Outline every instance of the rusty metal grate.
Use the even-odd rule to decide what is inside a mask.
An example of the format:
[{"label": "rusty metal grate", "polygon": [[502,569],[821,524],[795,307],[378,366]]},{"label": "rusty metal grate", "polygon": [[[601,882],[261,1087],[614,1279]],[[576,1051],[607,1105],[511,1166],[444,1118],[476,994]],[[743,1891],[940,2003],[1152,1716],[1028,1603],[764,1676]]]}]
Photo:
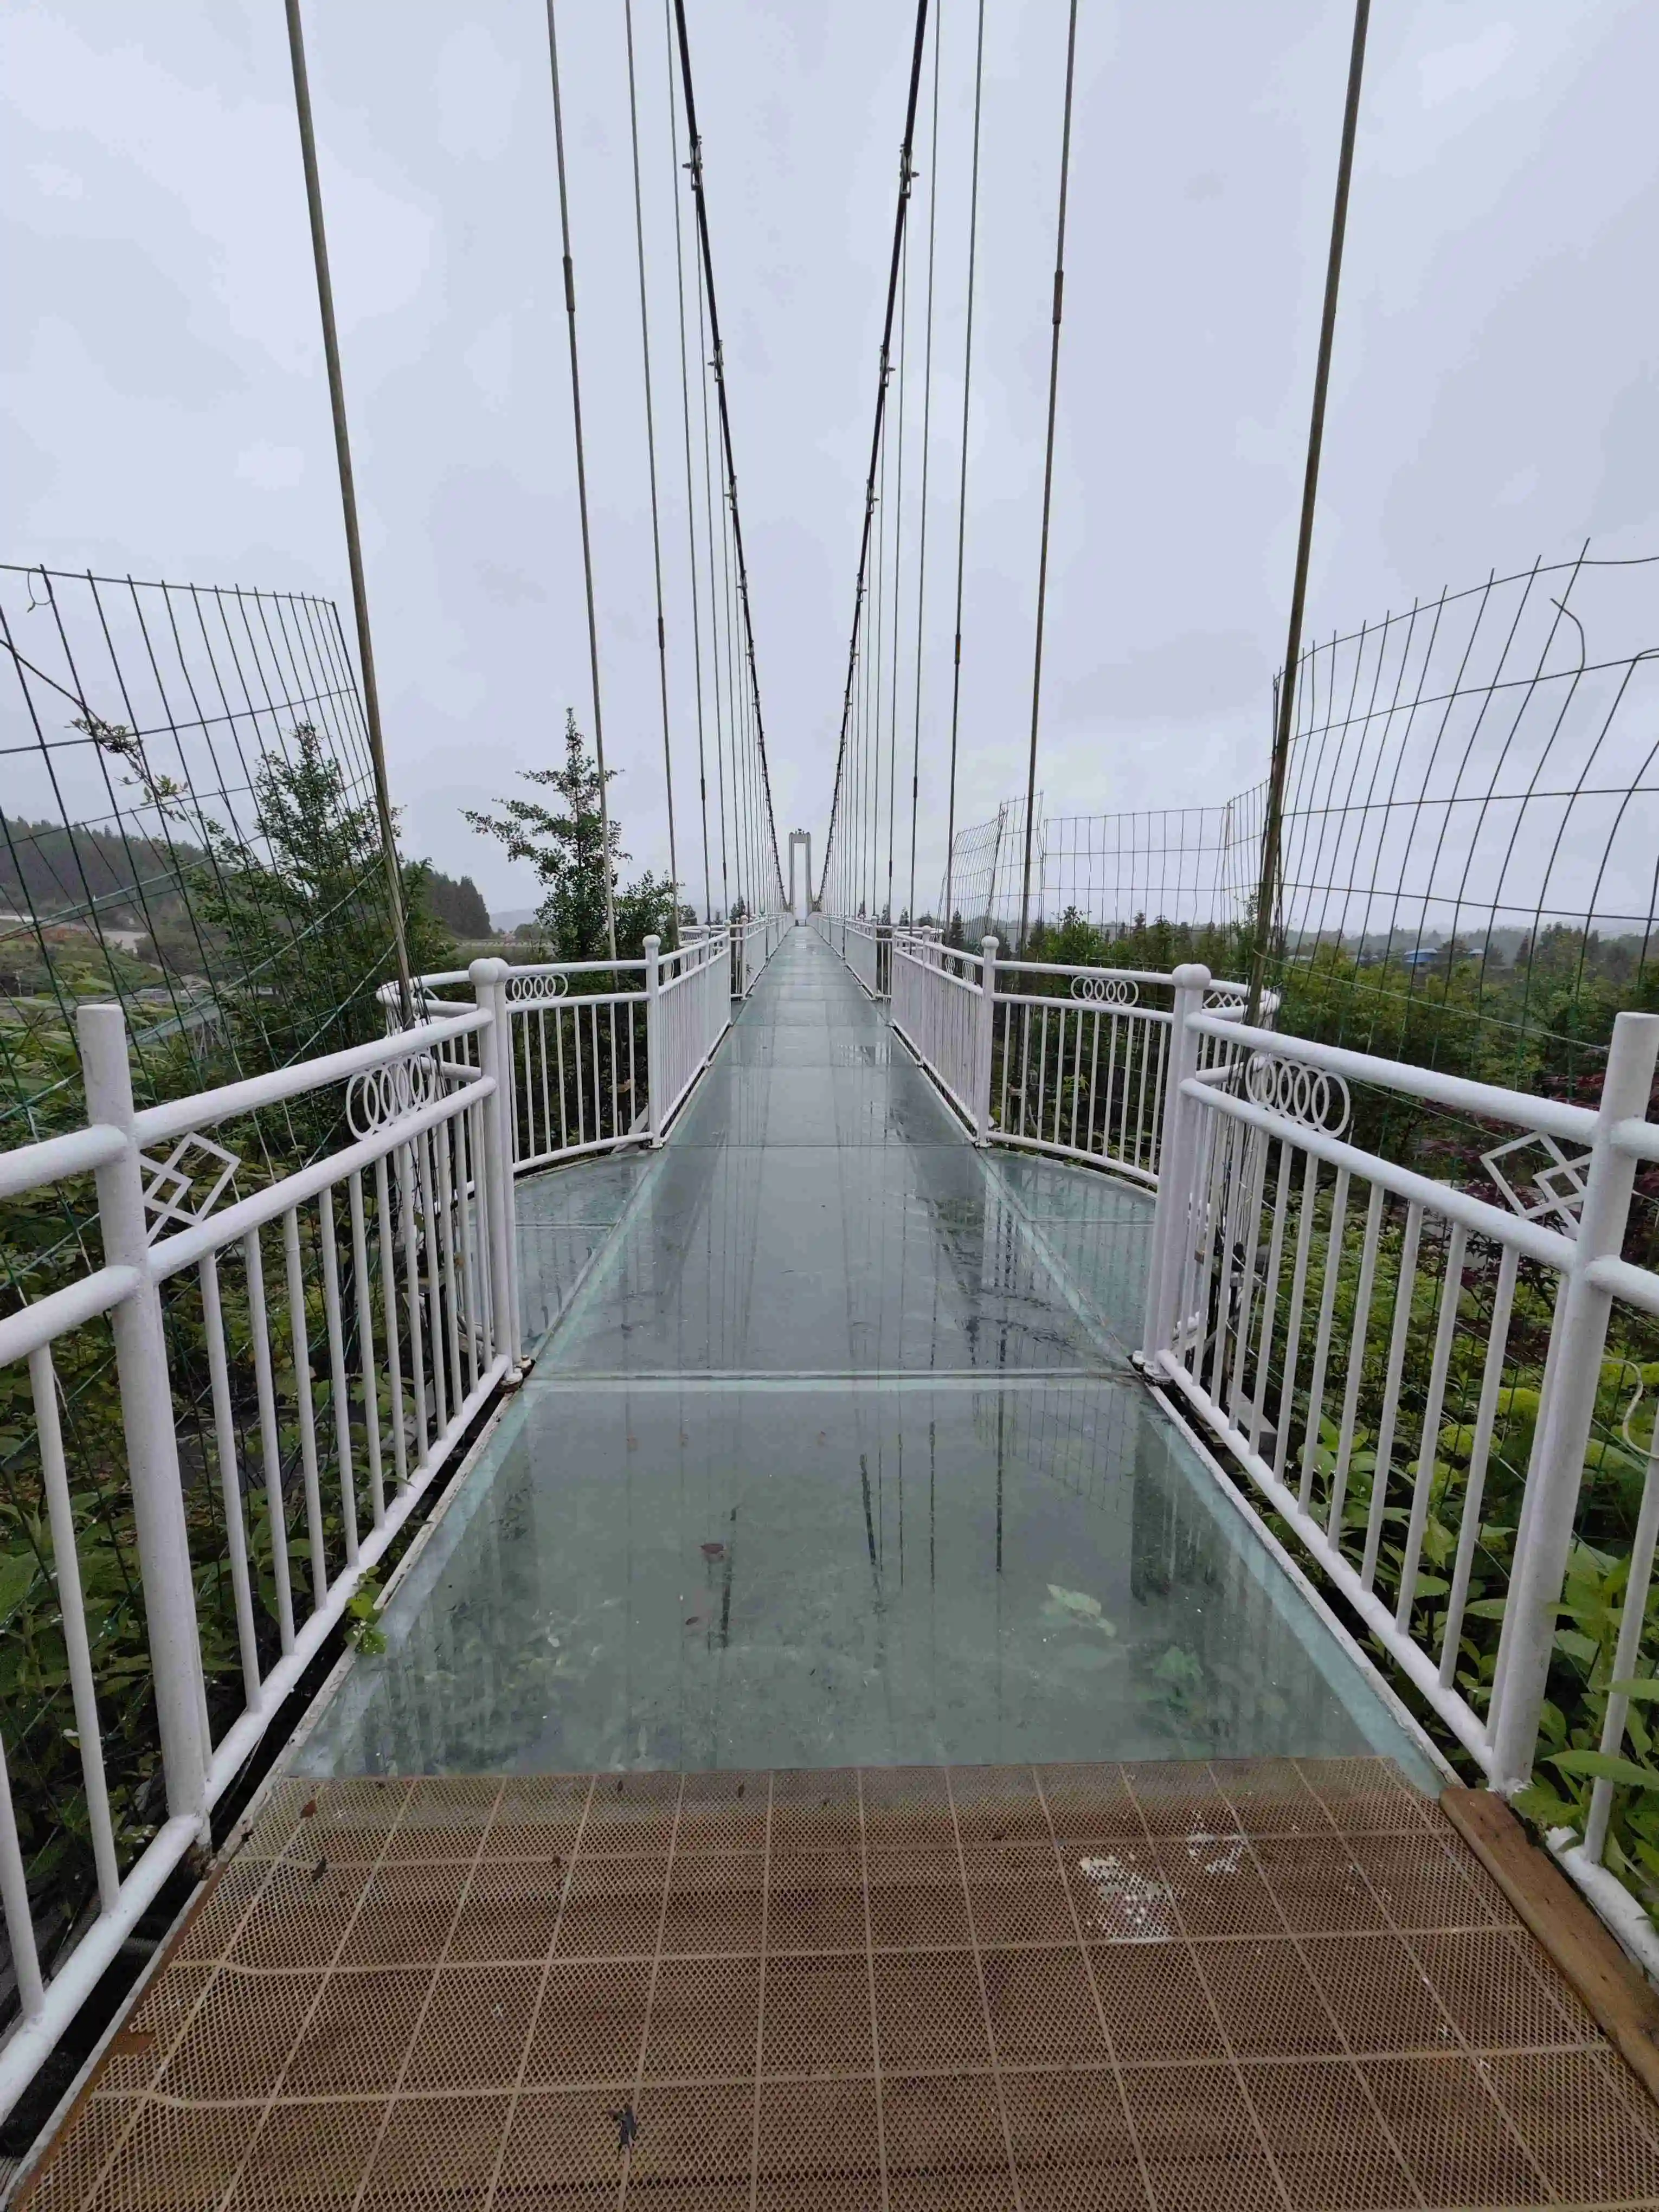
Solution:
[{"label": "rusty metal grate", "polygon": [[[1440,1813],[1378,1760],[288,1784],[202,1904],[22,2201],[33,2212],[514,2212],[532,2205],[733,2212],[1190,2212],[1659,2203],[1659,2116]],[[631,2107],[639,2134],[624,2155],[617,2117]]]}]

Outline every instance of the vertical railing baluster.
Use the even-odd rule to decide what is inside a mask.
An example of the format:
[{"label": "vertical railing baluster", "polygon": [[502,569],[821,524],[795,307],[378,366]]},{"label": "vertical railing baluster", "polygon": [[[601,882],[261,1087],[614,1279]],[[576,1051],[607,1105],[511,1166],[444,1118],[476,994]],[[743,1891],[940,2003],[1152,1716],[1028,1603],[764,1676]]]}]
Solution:
[{"label": "vertical railing baluster", "polygon": [[[389,1193],[387,1158],[383,1154],[374,1164],[382,1309],[386,1333],[395,1484],[401,1489],[409,1480],[398,1286],[396,1228]],[[402,1191],[401,1154],[398,1188]],[[375,1421],[379,1422],[377,1389]]]},{"label": "vertical railing baluster", "polygon": [[218,1253],[211,1251],[202,1259],[199,1273],[219,1473],[227,1534],[227,1544],[246,1699],[251,1706],[258,1697],[261,1683],[246,1538],[246,1510],[242,1491],[218,1271]]},{"label": "vertical railing baluster", "polygon": [[293,1649],[295,1634],[287,1509],[271,1358],[260,1233],[255,1228],[242,1241],[268,1519],[280,1645],[284,1655]]},{"label": "vertical railing baluster", "polygon": [[120,1880],[108,1796],[73,1510],[58,1413],[57,1379],[50,1346],[41,1346],[29,1354],[27,1363],[43,1481],[46,1491],[59,1616],[70,1684],[79,1759],[100,1905],[111,1911],[119,1902]]},{"label": "vertical railing baluster", "polygon": [[325,1329],[330,1356],[331,1387],[345,1554],[348,1568],[356,1568],[359,1540],[355,1470],[352,1455],[348,1394],[331,1188],[325,1188],[319,1195],[319,1237],[322,1259]]},{"label": "vertical railing baluster", "polygon": [[325,1601],[328,1582],[315,1428],[307,1322],[299,1237],[297,1208],[290,1207],[282,1216],[291,1349],[294,1369],[296,1414],[301,1443],[302,1480],[314,1603],[319,1608]]},{"label": "vertical railing baluster", "polygon": [[349,1182],[353,1276],[359,1346],[359,1366],[373,1525],[378,1529],[384,1522],[385,1505],[378,1378],[362,1170],[354,1170]]},{"label": "vertical railing baluster", "polygon": [[89,1123],[119,1128],[125,1140],[121,1154],[95,1172],[100,1225],[106,1262],[134,1268],[141,1285],[112,1309],[112,1325],[169,1814],[207,1821],[205,1706],[195,1592],[179,1462],[166,1335],[159,1290],[150,1277],[141,1154],[137,1142],[125,1024],[119,1006],[96,1005],[80,1007],[76,1021]]},{"label": "vertical railing baluster", "polygon": [[1298,1501],[1303,1512],[1310,1510],[1320,1437],[1333,1320],[1343,1246],[1350,1176],[1347,1168],[1338,1169],[1333,1190],[1331,1218],[1326,1242],[1307,1421],[1304,1434]]}]

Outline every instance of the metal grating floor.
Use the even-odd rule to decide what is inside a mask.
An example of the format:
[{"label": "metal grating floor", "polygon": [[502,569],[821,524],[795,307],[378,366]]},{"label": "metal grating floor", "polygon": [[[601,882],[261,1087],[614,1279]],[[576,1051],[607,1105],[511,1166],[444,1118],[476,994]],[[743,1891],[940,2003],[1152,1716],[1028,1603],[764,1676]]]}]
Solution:
[{"label": "metal grating floor", "polygon": [[[682,2212],[1117,2211],[1121,2209],[1655,2205],[1659,2200],[1659,2115],[1442,1815],[1379,1760],[1355,1760],[288,1783],[204,1900],[25,2198],[30,2212],[517,2212],[522,2208],[628,2206]],[[623,2110],[638,2122],[631,2151],[617,2148]]]}]

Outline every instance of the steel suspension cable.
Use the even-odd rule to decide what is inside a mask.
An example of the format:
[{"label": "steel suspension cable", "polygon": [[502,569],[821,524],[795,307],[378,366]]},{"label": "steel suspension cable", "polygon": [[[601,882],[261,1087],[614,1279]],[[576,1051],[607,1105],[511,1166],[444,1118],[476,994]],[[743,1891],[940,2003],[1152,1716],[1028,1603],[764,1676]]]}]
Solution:
[{"label": "steel suspension cable", "polygon": [[1072,130],[1078,0],[1071,0],[1069,8],[1052,315],[1052,330],[1035,633],[1030,735],[1029,754],[1018,950],[1024,952],[1029,927],[1032,850],[1035,827],[1036,779],[1047,592],[1060,333],[1063,304],[1063,269]]},{"label": "steel suspension cable", "polygon": [[[885,585],[888,502],[887,491],[889,439],[884,435],[880,465],[874,572],[874,656],[872,675],[872,771],[868,815],[870,862],[870,902],[872,918],[878,914],[877,896],[879,881],[879,856],[882,762],[882,721],[884,678],[883,655],[886,593]],[[902,319],[899,343],[902,351]]]},{"label": "steel suspension cable", "polygon": [[937,201],[939,85],[943,15],[942,6],[934,15],[927,249],[917,586],[908,912],[912,927],[917,922],[916,889],[920,732],[922,692],[924,614],[926,590]]},{"label": "steel suspension cable", "polygon": [[556,0],[546,0],[546,16],[553,98],[564,286],[568,325],[573,416],[584,573],[603,857],[607,944],[610,960],[617,960],[613,878],[604,745],[594,585],[580,385],[575,297],[556,23]]},{"label": "steel suspension cable", "polygon": [[668,943],[671,949],[678,944],[679,890],[668,693],[665,610],[645,250],[632,0],[624,0],[624,14],[644,392],[660,699],[672,896]]},{"label": "steel suspension cable", "polygon": [[715,710],[714,742],[722,882],[721,919],[729,919],[730,893],[727,815],[724,762],[723,716],[729,708],[729,683],[727,708],[722,707],[720,672],[721,624],[717,603],[717,574],[714,514],[713,465],[708,419],[705,307],[701,279],[697,286],[699,380],[703,457],[702,477],[708,554],[710,646]]},{"label": "steel suspension cable", "polygon": [[665,0],[664,20],[667,45],[670,147],[672,168],[678,339],[686,483],[688,547],[691,592],[699,793],[705,884],[703,919],[706,925],[713,921],[703,708],[703,678],[700,606],[697,583],[696,535],[685,320],[685,296],[683,244],[678,185],[678,96],[672,0]]},{"label": "steel suspension cable", "polygon": [[912,151],[928,11],[928,0],[918,0],[900,166],[900,176],[881,345],[874,424],[872,429],[848,669],[823,882],[827,883],[830,858],[835,848],[860,638],[860,621],[869,568],[878,466],[881,453],[892,335],[907,213],[912,175]]},{"label": "steel suspension cable", "polygon": [[1244,1020],[1254,1025],[1258,1014],[1278,896],[1285,789],[1289,760],[1307,582],[1350,191],[1370,0],[1356,0],[1350,58],[1312,400],[1285,655],[1279,686],[1257,900],[1255,934]]},{"label": "steel suspension cable", "polygon": [[362,683],[362,702],[373,774],[382,863],[386,875],[402,1017],[405,1028],[415,1024],[414,989],[406,938],[404,882],[396,846],[395,824],[384,744],[325,229],[299,0],[286,0],[287,27],[337,460],[337,467]]},{"label": "steel suspension cable", "polygon": [[729,499],[749,696],[763,791],[774,884],[781,882],[761,704],[746,564],[742,536],[736,471],[707,211],[701,139],[697,125],[684,0],[674,1],[700,252],[708,306],[721,441]]},{"label": "steel suspension cable", "polygon": [[941,924],[948,933],[953,921],[954,818],[957,796],[969,420],[973,328],[975,289],[985,18],[985,0],[978,0],[969,198],[969,240],[963,349],[963,395],[958,494],[952,687],[948,781],[946,858]]},{"label": "steel suspension cable", "polygon": [[893,532],[893,568],[890,696],[889,700],[888,836],[884,917],[890,923],[895,857],[897,737],[896,717],[900,651],[899,617],[902,592],[907,340],[908,236],[908,231],[902,252],[897,382],[896,481]]}]

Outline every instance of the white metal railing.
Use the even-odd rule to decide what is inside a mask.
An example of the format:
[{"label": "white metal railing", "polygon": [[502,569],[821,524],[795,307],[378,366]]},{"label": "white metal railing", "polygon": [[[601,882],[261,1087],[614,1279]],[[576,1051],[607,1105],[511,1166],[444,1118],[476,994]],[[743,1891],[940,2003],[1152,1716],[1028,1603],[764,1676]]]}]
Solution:
[{"label": "white metal railing", "polygon": [[647,993],[654,991],[654,1004],[647,998],[647,1031],[652,1040],[647,1118],[652,1141],[659,1141],[714,1052],[730,1022],[729,957],[724,940],[715,938],[696,943],[662,960],[653,979],[647,969]]},{"label": "white metal railing", "polygon": [[[1653,1923],[1603,1864],[1619,1790],[1659,1786],[1631,1754],[1632,1683],[1643,1673],[1659,1511],[1659,1438],[1630,1430],[1658,1341],[1659,1275],[1623,1260],[1638,1164],[1659,1160],[1659,1128],[1647,1118],[1659,1048],[1659,1016],[1618,1016],[1598,1109],[1525,1095],[1231,1023],[1204,1009],[1204,970],[1178,970],[1173,1066],[1164,1099],[1164,1158],[1147,1285],[1144,1358],[1243,1468],[1266,1507],[1291,1528],[1373,1637],[1498,1789],[1514,1795],[1534,1777],[1552,1662],[1583,1660],[1558,1643],[1558,1619],[1587,1468],[1604,1463],[1607,1391],[1629,1401],[1620,1425],[1642,1474],[1624,1587],[1604,1597],[1619,1619],[1597,1753],[1577,1763],[1595,1778],[1583,1819],[1551,1840],[1634,1952],[1659,1969]],[[1493,1196],[1428,1178],[1350,1139],[1353,1090],[1370,1098],[1419,1100],[1496,1131],[1483,1158]],[[1236,1056],[1224,1081],[1200,1065],[1206,1042]]]},{"label": "white metal railing", "polygon": [[[1514,1795],[1533,1779],[1569,1559],[1601,1559],[1603,1650],[1591,1689],[1601,1717],[1592,1751],[1549,1748],[1555,1772],[1583,1776],[1577,1814],[1550,1842],[1633,1953],[1659,1976],[1659,1937],[1641,1904],[1614,1878],[1619,1814],[1632,1792],[1659,1793],[1659,1753],[1653,1746],[1659,1449],[1652,1384],[1659,1371],[1659,1273],[1626,1260],[1637,1169],[1659,1161],[1659,1127],[1649,1119],[1659,1017],[1619,1016],[1599,1109],[1522,1094],[1243,1024],[1245,989],[1193,964],[1166,975],[1000,961],[993,938],[975,955],[950,951],[931,933],[896,933],[892,1022],[976,1138],[1087,1161],[1155,1189],[1142,1362],[1245,1470],[1263,1509],[1288,1524],[1414,1690],[1499,1789]],[[1372,1103],[1412,1101],[1474,1123],[1490,1195],[1421,1175],[1354,1138],[1352,1091]],[[1612,1449],[1627,1467],[1639,1501],[1620,1558],[1574,1550],[1585,1468],[1602,1468]],[[828,915],[814,924],[856,973],[871,960],[872,926]]]},{"label": "white metal railing", "polygon": [[[465,987],[481,1006],[497,993],[507,1019],[514,1163],[520,1173],[626,1146],[659,1142],[729,1023],[732,1000],[744,997],[781,938],[782,921],[770,915],[691,933],[678,950],[664,954],[655,936],[646,939],[643,957],[629,960],[512,964],[496,959],[419,978],[421,1009],[428,1017],[455,1011],[441,994]],[[395,986],[380,992],[391,1023],[398,1018]],[[465,1060],[470,1049],[465,1040],[451,1049]]]},{"label": "white metal railing", "polygon": [[735,1000],[744,1000],[781,939],[787,918],[780,914],[770,914],[730,924],[732,969],[731,996]]},{"label": "white metal railing", "polygon": [[[510,1182],[497,1021],[488,1008],[466,1008],[366,1046],[169,1103],[135,1110],[121,1010],[93,1005],[77,1016],[88,1127],[0,1156],[0,1198],[48,1192],[91,1171],[104,1263],[0,1320],[0,1365],[26,1363],[97,1904],[76,1943],[52,1958],[39,1948],[15,1781],[0,1750],[0,1895],[21,2012],[0,2054],[0,2114],[10,2107],[186,1852],[210,1841],[209,1818],[319,1650],[519,1352]],[[132,1814],[118,1832],[110,1784],[85,1564],[118,1539],[77,1491],[88,1451],[116,1462],[141,1583],[165,1802],[164,1817],[125,1865]],[[237,1136],[264,1109],[283,1103],[325,1132],[319,1156],[270,1179],[258,1141]],[[82,1406],[66,1442],[67,1381],[98,1362],[100,1331],[112,1341],[120,1437],[92,1436]],[[198,1601],[207,1602],[206,1525],[217,1528],[211,1572],[228,1578],[228,1661],[211,1679],[204,1660]],[[195,1403],[205,1407],[181,1468],[179,1426]],[[464,1042],[480,1047],[476,1066],[445,1058]],[[42,1807],[26,1799],[36,1846]]]},{"label": "white metal railing", "polygon": [[[875,926],[846,923],[847,961],[862,981],[878,951],[890,963],[892,1021],[981,1142],[1004,1144],[1106,1166],[1149,1188],[1157,1185],[1174,986],[1170,974],[1004,959],[994,935],[983,938],[978,953],[958,952],[943,944],[937,932],[896,930],[876,939]],[[1218,1014],[1237,1018],[1247,994],[1243,984],[1212,981],[1206,999]],[[1204,1066],[1227,1057],[1224,1045],[1206,1043]]]},{"label": "white metal railing", "polygon": [[[994,1006],[995,938],[986,938],[980,956],[952,950],[933,937],[901,934],[894,942],[892,954],[892,1018],[895,1029],[905,1038],[981,1142],[988,1136],[991,1089],[992,1015]],[[984,988],[987,975],[994,979],[990,993]]]},{"label": "white metal railing", "polygon": [[[0,2053],[0,2118],[5,2115],[185,1853],[210,1839],[209,1816],[486,1401],[521,1362],[513,1173],[636,1143],[659,1145],[730,1024],[734,957],[750,985],[782,935],[776,916],[699,936],[665,956],[653,937],[639,961],[509,966],[499,958],[421,980],[420,1018],[376,1042],[165,1105],[134,1110],[120,1010],[85,1007],[78,1023],[89,1127],[0,1157],[0,1200],[23,1197],[94,1174],[105,1263],[0,1320],[0,1365],[27,1364],[37,1465],[70,1686],[96,1908],[75,1947],[53,1959],[37,1944],[25,1832],[0,1741],[0,1897],[21,2011]],[[65,1346],[91,1328],[112,1332],[116,1391],[164,1775],[166,1818],[125,1865],[106,1765],[81,1560],[108,1532],[77,1498],[63,1408]],[[229,1677],[205,1662],[197,1601],[202,1574],[223,1572],[230,1587]],[[256,1117],[280,1104],[319,1137],[304,1164],[272,1175]],[[179,1438],[199,1401],[211,1413],[181,1465]],[[204,1511],[222,1521],[213,1562],[202,1560]],[[440,994],[460,984],[471,1002],[447,1003]],[[86,1370],[87,1346],[76,1340],[70,1369]]]}]

